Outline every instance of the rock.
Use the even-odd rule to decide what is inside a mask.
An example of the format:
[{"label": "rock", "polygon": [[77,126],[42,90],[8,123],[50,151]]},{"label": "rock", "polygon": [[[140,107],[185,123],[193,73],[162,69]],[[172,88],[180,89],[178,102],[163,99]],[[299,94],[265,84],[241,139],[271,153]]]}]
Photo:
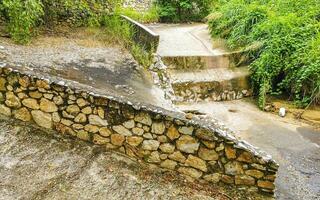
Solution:
[{"label": "rock", "polygon": [[31,114],[33,118],[33,119],[36,123],[38,125],[45,128],[51,129],[52,127],[52,118],[50,114],[49,113],[45,113],[39,110],[33,110],[32,112],[31,110]]},{"label": "rock", "polygon": [[26,122],[31,121],[32,117],[28,109],[24,107],[25,108],[21,108],[14,112],[14,116],[15,118]]},{"label": "rock", "polygon": [[143,139],[142,137],[132,136],[131,137],[127,137],[126,142],[130,145],[135,147],[140,145],[142,143]]},{"label": "rock", "polygon": [[73,124],[73,121],[65,119],[63,119],[62,118],[61,123],[69,127],[70,126]]},{"label": "rock", "polygon": [[85,99],[81,98],[80,98],[76,100],[76,102],[79,107],[83,107],[89,104]]},{"label": "rock", "polygon": [[86,126],[85,124],[84,130],[85,130],[91,133],[95,133],[99,132],[99,127],[95,126],[96,125],[87,124]]},{"label": "rock", "polygon": [[105,111],[100,107],[98,107],[97,112],[98,116],[101,118],[105,118]]},{"label": "rock", "polygon": [[180,137],[180,135],[178,131],[175,127],[174,125],[171,125],[166,134],[167,136],[170,140],[174,140]]},{"label": "rock", "polygon": [[132,135],[131,131],[130,131],[123,126],[121,125],[117,125],[119,126],[114,126],[112,127],[114,131],[122,135],[127,136],[132,136]]},{"label": "rock", "polygon": [[153,151],[150,155],[146,157],[146,161],[150,163],[160,163],[161,161],[160,157],[159,152],[155,151]]},{"label": "rock", "polygon": [[36,110],[38,110],[40,107],[36,99],[28,98],[26,100],[25,98],[22,102],[23,105],[29,108]]},{"label": "rock", "polygon": [[74,121],[78,123],[85,123],[87,120],[87,118],[85,114],[81,113],[80,113],[75,117]]},{"label": "rock", "polygon": [[187,175],[193,178],[199,179],[202,175],[202,172],[198,170],[191,168],[185,167],[181,167],[178,169],[178,173],[179,172],[183,174]]},{"label": "rock", "polygon": [[174,170],[177,165],[177,162],[176,162],[168,159],[164,161],[159,165],[162,167],[167,169]]},{"label": "rock", "polygon": [[175,146],[171,144],[167,143],[163,143],[165,144],[161,144],[160,147],[159,147],[162,152],[170,154],[174,152],[175,148]]},{"label": "rock", "polygon": [[20,108],[21,106],[21,104],[19,98],[16,96],[15,96],[13,92],[7,92],[6,95],[6,99],[5,104],[9,107],[16,108]]},{"label": "rock", "polygon": [[6,84],[7,82],[5,78],[1,77],[0,78],[0,91],[6,91]]},{"label": "rock", "polygon": [[219,152],[223,150],[225,149],[223,148],[225,148],[223,143],[220,143],[218,147],[215,148],[216,151]]},{"label": "rock", "polygon": [[137,114],[134,119],[135,121],[146,125],[151,126],[152,124],[152,120],[149,114],[144,112],[141,112]]},{"label": "rock", "polygon": [[40,110],[44,111],[45,112],[50,112],[48,113],[56,112],[58,111],[58,107],[55,105],[56,104],[52,102],[47,99],[43,98],[40,101]]},{"label": "rock", "polygon": [[82,113],[87,114],[91,114],[92,112],[92,108],[89,106],[86,107],[81,110]]},{"label": "rock", "polygon": [[253,157],[251,153],[247,152],[242,152],[244,153],[241,153],[239,157],[236,159],[239,161],[249,163],[253,163]]},{"label": "rock", "polygon": [[60,122],[61,119],[59,113],[58,112],[54,112],[53,114],[52,112],[52,118],[53,122],[57,122],[56,123]]},{"label": "rock", "polygon": [[142,149],[146,150],[155,151],[157,150],[160,144],[160,142],[156,140],[144,140],[142,144]]},{"label": "rock", "polygon": [[207,168],[206,163],[205,161],[195,156],[191,155],[190,154],[185,162],[186,165],[193,167],[200,170],[204,172],[207,172]]},{"label": "rock", "polygon": [[228,159],[235,159],[236,157],[236,149],[235,149],[231,146],[227,145],[226,147],[225,145],[225,154]]},{"label": "rock", "polygon": [[28,98],[28,95],[23,92],[19,92],[17,95],[19,99],[24,99]]},{"label": "rock", "polygon": [[19,83],[22,87],[27,88],[29,86],[30,82],[30,80],[28,76],[22,76],[24,77],[20,77],[18,80]]},{"label": "rock", "polygon": [[41,93],[38,91],[31,91],[33,92],[29,92],[29,96],[32,98],[36,99],[40,99],[42,97],[42,93]]},{"label": "rock", "polygon": [[265,178],[267,180],[274,182],[276,178],[276,175],[266,175]]},{"label": "rock", "polygon": [[186,157],[179,151],[178,151],[174,152],[175,153],[169,155],[169,157],[168,155],[169,159],[177,161],[181,163],[185,163]]},{"label": "rock", "polygon": [[209,141],[207,141],[203,140],[202,142],[206,147],[210,149],[214,149],[215,147],[215,142]]},{"label": "rock", "polygon": [[263,177],[264,175],[264,173],[258,170],[248,170],[244,172],[246,173],[245,174],[256,178],[259,179]]},{"label": "rock", "polygon": [[147,139],[153,139],[153,137],[151,133],[146,133],[142,135],[144,136],[143,137]]},{"label": "rock", "polygon": [[258,186],[258,187],[262,188],[269,189],[273,190],[275,187],[274,183],[270,182],[271,181],[266,181],[258,180],[257,184]]},{"label": "rock", "polygon": [[50,85],[49,85],[48,81],[44,80],[38,80],[36,81],[36,85],[38,88],[49,89],[50,89]]},{"label": "rock", "polygon": [[112,132],[109,128],[105,127],[103,127],[99,129],[100,136],[101,135],[105,137],[107,137],[111,135],[112,133]]},{"label": "rock", "polygon": [[70,114],[65,111],[62,111],[62,115],[64,118],[73,119],[76,117]]},{"label": "rock", "polygon": [[90,136],[88,132],[83,130],[82,130],[78,132],[77,135],[78,138],[85,141],[89,141],[90,140]]},{"label": "rock", "polygon": [[132,129],[133,134],[141,136],[142,134],[143,136],[144,130],[141,128],[136,127]]},{"label": "rock", "polygon": [[108,124],[107,120],[104,120],[99,117],[100,116],[94,115],[89,115],[89,123],[93,125],[102,126],[107,126]]},{"label": "rock", "polygon": [[44,98],[49,99],[47,100],[52,100],[52,99],[54,95],[52,94],[51,94],[45,93],[47,94],[43,94]]},{"label": "rock", "polygon": [[125,128],[130,129],[134,128],[135,126],[135,121],[134,120],[130,120],[125,122],[124,121],[123,125]]},{"label": "rock", "polygon": [[165,130],[165,126],[163,122],[154,122],[152,125],[151,132],[159,135],[163,134]]},{"label": "rock", "polygon": [[212,174],[206,175],[203,177],[206,181],[213,183],[217,183],[219,182],[221,178],[221,174],[217,173]]},{"label": "rock", "polygon": [[81,124],[74,124],[73,123],[72,128],[76,130],[80,130],[84,128],[85,127]]},{"label": "rock", "polygon": [[67,112],[71,115],[75,116],[80,112],[80,108],[76,105],[70,105],[66,108],[66,112]]},{"label": "rock", "polygon": [[7,107],[4,105],[0,104],[0,114],[7,116],[11,116],[11,109]]},{"label": "rock", "polygon": [[124,141],[125,141],[125,136],[118,134],[112,134],[111,137],[111,143],[116,146],[122,146]]},{"label": "rock", "polygon": [[99,145],[103,145],[108,143],[109,141],[110,143],[110,139],[106,138],[103,137],[97,134],[94,134],[93,139],[93,143]]},{"label": "rock", "polygon": [[229,175],[240,175],[244,173],[242,166],[239,162],[235,161],[231,161],[226,164],[225,165],[225,173]]},{"label": "rock", "polygon": [[204,160],[210,161],[214,160],[214,161],[219,159],[219,155],[213,150],[207,149],[208,148],[201,147],[199,150],[198,154],[200,158],[202,158]]},{"label": "rock", "polygon": [[197,130],[196,131],[195,135],[199,138],[203,140],[212,141],[213,141],[217,140],[216,136],[210,131],[206,129],[202,128],[201,128]]},{"label": "rock", "polygon": [[181,127],[177,130],[181,133],[187,135],[192,135],[194,128],[192,126],[186,127],[188,126],[185,126]]},{"label": "rock", "polygon": [[177,140],[176,144],[177,148],[183,152],[188,153],[195,153],[198,149],[200,144],[192,137],[188,135],[183,135]]},{"label": "rock", "polygon": [[57,105],[62,105],[64,102],[63,98],[60,96],[57,96],[53,97],[53,102]]},{"label": "rock", "polygon": [[253,177],[245,175],[236,175],[235,178],[235,184],[238,185],[245,185],[250,186],[255,185],[255,179]]},{"label": "rock", "polygon": [[234,182],[234,181],[233,177],[226,175],[222,175],[221,177],[221,181],[227,184],[233,184]]},{"label": "rock", "polygon": [[157,139],[160,143],[164,143],[168,142],[168,140],[166,136],[164,135],[160,135],[162,136],[158,136]]}]

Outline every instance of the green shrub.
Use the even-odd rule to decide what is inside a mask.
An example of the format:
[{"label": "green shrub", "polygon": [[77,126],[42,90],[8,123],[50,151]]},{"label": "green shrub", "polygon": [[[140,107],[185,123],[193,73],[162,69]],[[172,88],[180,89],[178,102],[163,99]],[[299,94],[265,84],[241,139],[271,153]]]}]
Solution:
[{"label": "green shrub", "polygon": [[178,22],[195,21],[199,21],[201,20],[209,14],[212,4],[213,0],[157,0],[156,3],[159,9],[159,16],[161,21],[164,22]]},{"label": "green shrub", "polygon": [[213,37],[221,37],[227,39],[228,46],[234,49],[243,49],[258,44],[259,48],[249,51],[249,56],[254,60],[250,67],[252,73],[253,86],[255,91],[259,96],[259,105],[262,109],[266,103],[266,94],[286,94],[300,106],[305,106],[310,103],[319,101],[320,91],[320,55],[319,51],[320,13],[319,0],[302,0],[298,1],[292,0],[229,0],[231,1],[221,3],[216,9],[214,13],[210,15],[210,28]]},{"label": "green shrub", "polygon": [[8,19],[8,24],[7,29],[14,41],[21,43],[28,43],[30,40],[32,35],[32,31],[36,25],[40,20],[43,13],[43,6],[40,0],[3,0],[3,9]]},{"label": "green shrub", "polygon": [[125,15],[137,21],[144,23],[158,22],[159,18],[158,11],[157,7],[154,5],[146,11],[142,12],[140,12],[132,8],[127,7],[127,8],[122,7],[118,7],[115,12],[119,14]]}]

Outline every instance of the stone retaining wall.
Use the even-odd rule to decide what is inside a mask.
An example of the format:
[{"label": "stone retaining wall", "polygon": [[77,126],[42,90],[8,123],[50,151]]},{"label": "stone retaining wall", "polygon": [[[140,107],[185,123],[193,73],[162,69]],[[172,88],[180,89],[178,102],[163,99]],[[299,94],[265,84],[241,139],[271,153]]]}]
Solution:
[{"label": "stone retaining wall", "polygon": [[196,102],[207,101],[205,102],[214,101],[228,101],[232,100],[241,99],[244,97],[249,97],[253,93],[246,88],[250,88],[247,85],[248,80],[240,80],[248,77],[241,77],[233,80],[210,82],[200,82],[178,83],[173,83],[173,89],[176,96],[176,102]]},{"label": "stone retaining wall", "polygon": [[124,0],[123,2],[123,6],[126,7],[130,7],[135,9],[139,11],[145,11],[149,9],[152,5],[153,0]]},{"label": "stone retaining wall", "polygon": [[97,94],[71,86],[62,81],[53,81],[47,77],[39,77],[31,71],[25,72],[18,71],[4,66],[0,71],[0,113],[27,122],[33,122],[42,127],[55,130],[59,133],[67,135],[125,153],[129,156],[134,157],[170,170],[174,170],[197,179],[202,179],[214,183],[220,182],[244,186],[264,192],[273,193],[278,165],[267,155],[243,141],[239,141],[228,132],[205,120],[201,120],[196,117],[177,112],[170,111],[149,105],[143,105],[127,101],[121,98]]}]

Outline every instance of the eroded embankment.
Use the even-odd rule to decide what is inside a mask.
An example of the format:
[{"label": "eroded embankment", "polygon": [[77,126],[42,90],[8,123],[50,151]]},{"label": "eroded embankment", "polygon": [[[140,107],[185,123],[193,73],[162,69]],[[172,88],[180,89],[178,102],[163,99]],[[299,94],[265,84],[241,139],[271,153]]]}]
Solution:
[{"label": "eroded embankment", "polygon": [[56,79],[52,80],[48,77],[39,76],[31,71],[19,71],[19,66],[1,67],[0,89],[1,93],[1,100],[0,113],[25,121],[34,122],[42,127],[55,130],[62,134],[68,134],[77,138],[113,149],[134,157],[145,160],[146,162],[156,164],[161,167],[177,171],[195,178],[204,179],[213,183],[222,182],[229,184],[244,185],[262,191],[272,193],[274,189],[274,181],[278,166],[271,158],[243,141],[239,141],[226,131],[221,129],[207,121],[195,118],[187,119],[185,114],[166,110],[155,106],[128,101],[125,97],[121,98],[114,96],[110,96],[106,93],[93,93],[64,80]]}]

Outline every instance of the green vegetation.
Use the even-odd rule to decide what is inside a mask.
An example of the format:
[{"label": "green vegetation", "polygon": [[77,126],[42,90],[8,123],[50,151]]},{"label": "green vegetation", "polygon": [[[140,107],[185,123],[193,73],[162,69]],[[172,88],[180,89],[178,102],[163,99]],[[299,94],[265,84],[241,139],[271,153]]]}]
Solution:
[{"label": "green vegetation", "polygon": [[125,15],[135,20],[143,23],[147,23],[158,22],[159,20],[158,10],[156,6],[157,5],[153,5],[148,11],[144,12],[139,12],[136,10],[132,8],[127,7],[127,8],[122,7],[118,7],[115,12],[120,14]]},{"label": "green vegetation", "polygon": [[209,14],[213,0],[156,0],[156,4],[158,7],[160,20],[163,22],[179,22],[196,21],[200,21]]},{"label": "green vegetation", "polygon": [[156,8],[152,7],[148,12],[140,13],[128,8],[121,8],[122,0],[36,0],[3,0],[0,4],[0,20],[4,19],[6,30],[14,41],[20,44],[26,44],[30,42],[38,27],[45,26],[49,28],[53,28],[60,24],[67,24],[68,26],[83,27],[101,27],[105,32],[108,37],[103,37],[107,43],[119,45],[130,50],[137,61],[142,65],[146,67],[151,63],[151,52],[146,51],[145,48],[138,45],[133,42],[134,29],[125,21],[120,17],[122,13],[139,21],[146,22],[152,22],[157,21],[158,17]]},{"label": "green vegetation", "polygon": [[320,0],[261,0],[218,0],[215,5],[215,11],[208,17],[212,35],[214,37],[219,37],[227,39],[228,46],[234,49],[245,49],[253,62],[250,66],[251,71],[253,72],[252,79],[254,90],[259,96],[259,107],[264,108],[266,100],[267,94],[283,94],[287,95],[299,105],[304,107],[312,103],[320,103]]}]

